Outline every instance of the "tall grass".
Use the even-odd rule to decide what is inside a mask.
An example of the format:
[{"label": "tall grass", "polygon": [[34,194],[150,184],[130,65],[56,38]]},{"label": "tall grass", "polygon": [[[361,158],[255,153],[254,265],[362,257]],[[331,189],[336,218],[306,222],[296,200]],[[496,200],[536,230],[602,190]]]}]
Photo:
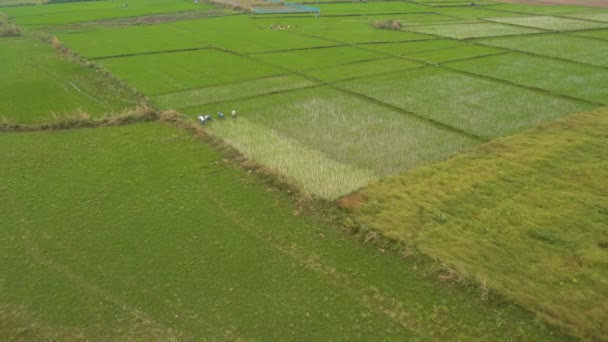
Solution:
[{"label": "tall grass", "polygon": [[418,169],[397,177],[390,177],[363,190],[362,195],[367,201],[355,211],[360,222],[412,247],[454,269],[454,273],[491,288],[532,311],[549,322],[585,339],[602,340],[608,333],[605,323],[608,316],[607,297],[608,265],[606,261],[606,223],[608,219],[608,164],[606,160],[608,117],[605,109],[564,119],[518,135],[483,145],[469,153],[462,154],[444,163]]}]

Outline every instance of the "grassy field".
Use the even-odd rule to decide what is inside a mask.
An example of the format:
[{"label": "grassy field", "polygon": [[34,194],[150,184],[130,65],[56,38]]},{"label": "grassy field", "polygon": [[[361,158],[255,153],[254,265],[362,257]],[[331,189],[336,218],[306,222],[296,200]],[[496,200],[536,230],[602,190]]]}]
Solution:
[{"label": "grassy field", "polygon": [[373,180],[421,165],[441,160],[478,143],[478,140],[432,125],[424,120],[397,112],[338,91],[326,88],[312,88],[288,93],[191,108],[185,111],[192,114],[205,113],[228,112],[233,108],[238,108],[241,118],[212,122],[207,128],[241,151],[247,156],[294,178],[303,189],[324,198],[333,199],[363,186]]},{"label": "grassy field", "polygon": [[560,94],[599,103],[608,104],[608,69],[587,65],[557,61],[553,59],[519,53],[509,53],[496,56],[491,56],[474,60],[450,63],[449,67],[473,73],[492,77],[524,85],[547,90]]},{"label": "grassy field", "polygon": [[[214,7],[202,1],[196,4],[192,1],[148,0],[130,0],[127,2],[106,1],[88,1],[72,2],[56,4],[47,4],[36,6],[8,7],[1,9],[5,12],[18,20],[21,25],[28,26],[41,26],[67,24],[98,20],[115,18],[139,16],[162,13],[168,13],[186,11],[207,10]],[[121,6],[126,3],[127,7]]]},{"label": "grassy field", "polygon": [[[544,127],[548,122],[608,104],[608,50],[606,11],[573,6],[531,6],[490,2],[434,1],[327,2],[318,5],[322,13],[255,15],[191,1],[133,0],[121,8],[122,2],[102,1],[0,8],[23,30],[24,38],[0,38],[0,116],[36,127],[51,112],[85,111],[95,117],[146,101],[195,125],[188,128],[237,149],[245,157],[286,179],[312,207],[323,206],[328,214],[309,217],[312,208],[295,206],[287,195],[240,167],[228,164],[223,155],[184,132],[158,123],[60,132],[0,133],[0,204],[0,268],[6,276],[0,280],[0,336],[68,340],[82,336],[107,340],[293,339],[480,340],[558,340],[568,338],[543,325],[543,320],[574,336],[598,341],[606,335],[606,250],[605,113],[584,115]],[[368,199],[354,215],[365,226],[353,240],[329,223],[340,216],[352,230],[360,229],[349,214],[328,209],[330,202],[357,189]],[[102,68],[32,38],[39,33],[58,36],[69,48]],[[369,246],[381,233],[408,246],[396,251]],[[240,117],[219,120],[214,113],[236,109]],[[194,117],[210,113],[216,118],[201,128]],[[386,20],[399,20],[397,30],[379,29]],[[145,99],[114,80],[114,76],[145,95]],[[83,121],[80,126],[105,125],[108,121]],[[337,202],[357,204],[357,194]],[[148,120],[160,116],[148,106]],[[541,128],[502,139],[541,124]],[[451,284],[462,278],[474,285]]]},{"label": "grassy field", "polygon": [[352,239],[344,239],[339,230],[295,214],[298,210],[283,193],[274,191],[261,179],[223,161],[220,153],[193,139],[187,132],[155,123],[119,127],[33,133],[0,134],[1,179],[0,235],[2,279],[0,290],[0,339],[21,339],[186,340],[215,339],[373,339],[379,335],[396,340],[457,338],[555,340],[565,339],[519,308],[499,302],[483,302],[477,294],[433,280],[405,265],[396,254],[386,253]]},{"label": "grassy field", "polygon": [[585,37],[559,34],[552,34],[550,35],[544,35],[504,38],[498,38],[482,39],[477,42],[487,45],[546,56],[569,60],[581,63],[605,67],[608,67],[608,43]]},{"label": "grassy field", "polygon": [[280,69],[261,64],[249,59],[213,49],[204,49],[202,50],[173,53],[154,54],[108,59],[100,61],[102,65],[114,74],[133,85],[142,92],[148,95],[157,95],[157,94],[230,83],[277,75],[283,73]]},{"label": "grassy field", "polygon": [[535,125],[577,112],[584,111],[598,106],[581,103],[551,95],[537,93],[517,87],[489,80],[447,71],[436,67],[427,67],[378,77],[371,77],[340,83],[339,86],[390,104],[476,136],[489,139],[514,133]]},{"label": "grassy field", "polygon": [[608,332],[604,323],[608,313],[606,280],[608,276],[606,223],[608,219],[607,146],[608,112],[604,109],[566,119],[511,137],[483,145],[471,152],[456,157],[445,163],[423,168],[376,183],[362,191],[366,201],[357,211],[358,218],[365,224],[407,244],[455,269],[455,273],[487,285],[549,321],[580,337],[602,340]]},{"label": "grassy field", "polygon": [[13,122],[32,123],[42,118],[48,117],[53,113],[58,115],[71,114],[81,111],[93,116],[111,112],[118,112],[130,107],[135,106],[138,100],[134,93],[117,82],[98,72],[93,69],[70,62],[63,57],[50,45],[30,36],[10,38],[0,38],[0,75],[0,115]]}]

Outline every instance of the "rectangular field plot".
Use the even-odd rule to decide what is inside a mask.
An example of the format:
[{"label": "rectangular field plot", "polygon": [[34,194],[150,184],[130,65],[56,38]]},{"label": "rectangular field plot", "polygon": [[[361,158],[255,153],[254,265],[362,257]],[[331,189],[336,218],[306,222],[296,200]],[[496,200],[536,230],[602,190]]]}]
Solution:
[{"label": "rectangular field plot", "polygon": [[152,52],[157,51],[165,51],[194,48],[202,47],[206,45],[201,38],[201,36],[181,29],[172,24],[161,24],[157,25],[130,26],[115,28],[100,28],[96,30],[77,33],[73,33],[59,34],[58,37],[65,45],[87,58],[94,58]]},{"label": "rectangular field plot", "polygon": [[483,39],[478,41],[483,44],[519,51],[532,53],[546,56],[555,57],[598,66],[608,66],[608,42],[602,42],[598,40],[583,37],[567,35],[551,34],[549,35],[543,35],[519,37]]},{"label": "rectangular field plot", "polygon": [[479,140],[435,126],[419,118],[411,117],[344,93],[326,88],[310,89],[189,109],[185,112],[194,114],[228,111],[234,108],[241,114],[237,120],[214,120],[206,127],[251,158],[278,170],[296,180],[302,188],[323,198],[332,199],[348,193],[382,177],[418,166],[442,160],[457,152],[478,144]]},{"label": "rectangular field plot", "polygon": [[177,2],[169,0],[128,0],[127,7],[121,6],[126,2],[104,1],[91,1],[77,2],[6,8],[2,10],[11,16],[15,17],[16,22],[22,25],[50,25],[74,23],[107,19],[141,16],[146,15],[164,13],[173,13],[183,11],[191,11],[212,9],[214,5],[206,4],[201,2],[196,4],[191,1],[185,1]]},{"label": "rectangular field plot", "polygon": [[460,45],[444,49],[428,51],[418,52],[407,55],[409,57],[418,60],[433,63],[442,63],[455,60],[463,60],[482,57],[482,56],[500,54],[506,51],[496,48],[490,48],[486,46],[467,44],[458,44]]},{"label": "rectangular field plot", "polygon": [[302,31],[303,32],[334,41],[346,43],[356,43],[381,42],[392,42],[421,40],[434,38],[434,37],[422,34],[395,30],[381,30],[369,25],[359,26],[355,28],[337,29],[330,30]]},{"label": "rectangular field plot", "polygon": [[313,86],[317,84],[313,81],[307,79],[300,76],[292,75],[282,75],[249,81],[245,81],[227,85],[190,90],[182,92],[164,94],[152,97],[152,101],[161,108],[168,109],[177,109],[202,105],[208,103],[224,101],[289,90]]},{"label": "rectangular field plot", "polygon": [[435,25],[425,25],[409,27],[408,30],[415,32],[459,39],[463,39],[479,37],[504,36],[507,35],[521,35],[542,32],[532,28],[517,27],[508,25],[488,23],[472,23],[470,24],[457,24]]},{"label": "rectangular field plot", "polygon": [[52,113],[60,115],[65,114],[73,114],[80,110],[94,116],[104,113],[116,112],[135,105],[137,101],[136,95],[113,80],[97,72],[93,69],[69,62],[59,56],[56,50],[50,46],[36,39],[28,37],[0,38],[0,116],[4,116],[10,121],[25,123],[32,123],[47,117]]},{"label": "rectangular field plot", "polygon": [[555,31],[563,31],[576,30],[593,29],[607,27],[608,24],[573,19],[561,18],[546,16],[531,16],[529,17],[511,17],[491,18],[490,20],[497,22],[516,25]]},{"label": "rectangular field plot", "polygon": [[380,2],[358,3],[326,4],[323,4],[316,6],[320,9],[323,16],[327,15],[358,14],[378,14],[389,13],[393,14],[406,13],[434,12],[428,7],[410,3],[395,1],[397,2]]},{"label": "rectangular field plot", "polygon": [[246,58],[211,49],[207,50],[143,55],[128,57],[114,58],[100,61],[103,65],[120,78],[131,84],[142,92],[148,95],[153,95],[183,90],[243,81],[285,73],[278,69],[258,63]]},{"label": "rectangular field plot", "polygon": [[575,35],[605,40],[608,41],[608,30],[592,30],[594,31],[580,32],[575,33]]},{"label": "rectangular field plot", "polygon": [[268,63],[292,70],[296,70],[301,71],[341,65],[358,61],[371,60],[384,57],[383,55],[361,49],[348,46],[338,47],[312,49],[269,53],[263,54],[251,55],[252,58],[265,63]]},{"label": "rectangular field plot", "polygon": [[486,57],[472,61],[465,61],[450,63],[448,67],[501,79],[519,84],[548,90],[556,93],[599,103],[608,104],[608,69],[546,58],[517,53],[510,53],[502,55]]},{"label": "rectangular field plot", "polygon": [[[15,336],[28,341],[48,340],[49,335],[61,341],[84,340],[128,341],[242,339],[263,340],[302,339],[308,341],[351,339],[374,340],[380,330],[386,339],[398,341],[431,340],[439,334],[474,339],[515,339],[522,334],[534,341],[560,338],[558,332],[547,328],[526,311],[510,304],[479,303],[478,294],[453,289],[406,267],[397,253],[381,253],[342,232],[339,228],[301,214],[293,199],[266,181],[225,161],[218,151],[178,129],[155,123],[103,128],[0,135],[1,222],[0,243],[3,289],[0,293],[2,340],[12,340]],[[459,313],[442,318],[440,329],[433,318],[437,311],[437,301]],[[226,124],[238,124],[240,118]]]},{"label": "rectangular field plot", "polygon": [[562,15],[562,13],[574,12],[588,10],[590,9],[587,7],[583,7],[567,5],[545,5],[523,4],[502,4],[491,8],[498,10],[506,12],[512,12],[526,14],[558,14]]},{"label": "rectangular field plot", "polygon": [[460,46],[459,42],[453,40],[443,39],[432,39],[432,40],[409,42],[394,43],[374,44],[365,45],[366,49],[374,50],[396,56],[406,56],[417,53],[428,51],[443,50],[455,47]]},{"label": "rectangular field plot", "polygon": [[378,74],[389,73],[422,66],[423,64],[398,58],[375,59],[374,60],[355,62],[338,66],[307,71],[305,73],[315,78],[328,82],[361,77]]},{"label": "rectangular field plot", "polygon": [[340,86],[401,108],[468,133],[488,139],[511,134],[553,119],[593,108],[594,106],[552,96],[532,92],[526,89],[447,71],[433,67],[427,67],[380,77],[364,78],[337,84]]},{"label": "rectangular field plot", "polygon": [[587,20],[599,21],[608,23],[608,10],[601,10],[597,9],[591,12],[580,12],[561,14],[564,16],[572,18]]}]

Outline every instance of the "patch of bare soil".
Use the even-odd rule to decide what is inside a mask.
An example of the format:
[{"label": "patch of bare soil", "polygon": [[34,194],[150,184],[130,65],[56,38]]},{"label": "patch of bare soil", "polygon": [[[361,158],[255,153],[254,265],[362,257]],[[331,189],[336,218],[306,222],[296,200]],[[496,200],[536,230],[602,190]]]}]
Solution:
[{"label": "patch of bare soil", "polygon": [[541,5],[573,5],[587,7],[599,7],[608,8],[608,0],[499,0],[497,1],[512,3],[528,4]]}]

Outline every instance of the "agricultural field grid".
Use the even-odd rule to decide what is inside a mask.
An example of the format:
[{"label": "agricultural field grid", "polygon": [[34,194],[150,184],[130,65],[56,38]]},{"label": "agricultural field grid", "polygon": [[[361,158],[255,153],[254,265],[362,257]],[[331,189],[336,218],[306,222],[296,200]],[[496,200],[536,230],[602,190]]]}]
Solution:
[{"label": "agricultural field grid", "polygon": [[[497,339],[552,340],[573,339],[606,340],[608,309],[604,289],[608,284],[608,220],[605,164],[608,154],[604,107],[608,106],[608,6],[578,5],[574,2],[425,0],[378,1],[152,0],[42,1],[0,0],[0,180],[0,229],[3,258],[0,267],[0,339],[189,339],[374,339],[376,327],[389,340]],[[45,285],[57,292],[56,299],[45,296]],[[499,261],[515,249],[512,263]],[[520,199],[524,209],[518,209],[509,194]],[[514,234],[499,241],[498,230]],[[528,198],[520,193],[529,187],[534,193]]]}]

